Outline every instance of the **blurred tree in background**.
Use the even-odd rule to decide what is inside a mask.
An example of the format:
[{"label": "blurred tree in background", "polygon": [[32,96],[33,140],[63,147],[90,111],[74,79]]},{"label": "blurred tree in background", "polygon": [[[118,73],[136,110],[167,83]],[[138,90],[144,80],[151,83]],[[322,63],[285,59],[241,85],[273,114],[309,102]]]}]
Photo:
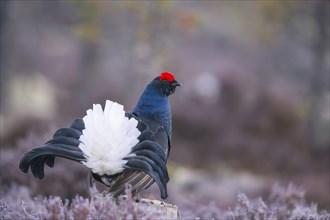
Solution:
[{"label": "blurred tree in background", "polygon": [[[180,204],[189,200],[202,202],[214,199],[219,206],[231,204],[235,199],[235,195],[239,190],[254,195],[267,192],[275,182],[284,183],[293,182],[308,189],[307,199],[315,201],[323,208],[329,210],[329,158],[330,102],[329,1],[91,1],[66,1],[1,1],[1,115],[1,173],[8,170],[8,176],[1,175],[1,186],[10,186],[13,182],[29,185],[34,193],[53,194],[57,193],[65,197],[78,193],[86,195],[84,182],[72,190],[64,190],[52,178],[64,184],[85,180],[79,167],[63,162],[56,171],[47,170],[50,176],[45,179],[49,187],[39,188],[41,183],[17,171],[17,162],[24,151],[45,141],[57,127],[64,126],[76,118],[83,116],[93,103],[104,103],[107,98],[125,105],[127,111],[132,109],[144,87],[151,79],[163,71],[172,71],[184,86],[171,98],[174,121],[174,133],[170,164],[172,178],[169,188],[170,200]],[[74,176],[62,175],[67,166],[72,166]],[[177,199],[173,194],[183,196]]]}]

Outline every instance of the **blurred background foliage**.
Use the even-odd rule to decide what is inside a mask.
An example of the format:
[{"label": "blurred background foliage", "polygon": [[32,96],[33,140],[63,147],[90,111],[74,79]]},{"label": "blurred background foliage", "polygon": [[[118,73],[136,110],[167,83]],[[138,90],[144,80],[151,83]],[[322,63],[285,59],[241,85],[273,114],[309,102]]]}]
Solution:
[{"label": "blurred background foliage", "polygon": [[1,54],[0,58],[1,76],[1,185],[4,190],[13,183],[28,185],[34,194],[55,194],[71,198],[77,193],[86,196],[86,171],[77,164],[59,160],[53,169],[48,169],[45,180],[39,181],[18,171],[17,164],[22,154],[30,148],[44,143],[58,127],[65,126],[74,119],[83,116],[93,103],[104,103],[107,98],[125,105],[127,111],[133,109],[145,85],[162,71],[172,71],[183,85],[171,99],[174,122],[174,134],[169,166],[171,175],[169,187],[169,201],[179,204],[214,202],[221,208],[234,203],[238,191],[253,195],[266,195],[274,183],[286,184],[292,182],[307,189],[307,200],[317,202],[320,208],[330,210],[329,197],[329,129],[330,124],[329,33],[329,1],[89,1],[65,0],[61,1],[1,1]]}]

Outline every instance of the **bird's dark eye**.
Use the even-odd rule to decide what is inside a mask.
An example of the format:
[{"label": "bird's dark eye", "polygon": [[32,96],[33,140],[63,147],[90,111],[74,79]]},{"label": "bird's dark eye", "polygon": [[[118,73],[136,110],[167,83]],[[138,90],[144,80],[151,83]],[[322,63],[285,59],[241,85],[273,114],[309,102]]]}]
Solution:
[{"label": "bird's dark eye", "polygon": [[170,82],[166,80],[162,80],[161,83],[161,90],[162,94],[167,96],[172,95],[175,91],[176,87],[179,85],[177,81],[175,80],[171,82]]},{"label": "bird's dark eye", "polygon": [[173,94],[175,92],[176,86],[170,86],[170,94]]}]

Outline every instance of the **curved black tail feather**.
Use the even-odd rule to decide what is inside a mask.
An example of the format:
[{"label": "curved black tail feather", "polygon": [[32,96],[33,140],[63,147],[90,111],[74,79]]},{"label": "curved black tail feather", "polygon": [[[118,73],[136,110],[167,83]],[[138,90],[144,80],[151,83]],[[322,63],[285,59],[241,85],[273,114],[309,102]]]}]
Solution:
[{"label": "curved black tail feather", "polygon": [[79,138],[84,128],[84,124],[82,119],[76,119],[70,126],[66,128],[62,128],[56,131],[52,139],[40,147],[34,148],[27,152],[22,158],[19,163],[19,168],[22,172],[27,173],[30,167],[33,174],[36,178],[42,179],[44,176],[44,166],[45,164],[50,167],[54,167],[55,157],[60,157],[68,159],[79,162],[85,161],[86,159],[82,151],[78,147],[80,142]]}]

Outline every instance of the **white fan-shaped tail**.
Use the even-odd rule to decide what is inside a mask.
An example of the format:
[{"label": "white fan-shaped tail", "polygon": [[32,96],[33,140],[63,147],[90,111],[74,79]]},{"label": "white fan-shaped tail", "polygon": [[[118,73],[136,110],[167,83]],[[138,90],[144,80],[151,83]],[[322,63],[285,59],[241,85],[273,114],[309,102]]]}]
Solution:
[{"label": "white fan-shaped tail", "polygon": [[130,119],[125,116],[125,112],[123,106],[115,102],[107,100],[105,106],[104,111],[100,104],[93,105],[93,109],[87,110],[87,114],[83,119],[85,126],[83,133],[80,138],[81,143],[78,147],[82,150],[88,160],[83,163],[95,173],[101,175],[105,174],[112,175],[123,171],[123,166],[127,161],[122,159],[129,155],[132,149],[138,142],[138,137],[141,133],[137,128],[138,121],[133,118]]}]

